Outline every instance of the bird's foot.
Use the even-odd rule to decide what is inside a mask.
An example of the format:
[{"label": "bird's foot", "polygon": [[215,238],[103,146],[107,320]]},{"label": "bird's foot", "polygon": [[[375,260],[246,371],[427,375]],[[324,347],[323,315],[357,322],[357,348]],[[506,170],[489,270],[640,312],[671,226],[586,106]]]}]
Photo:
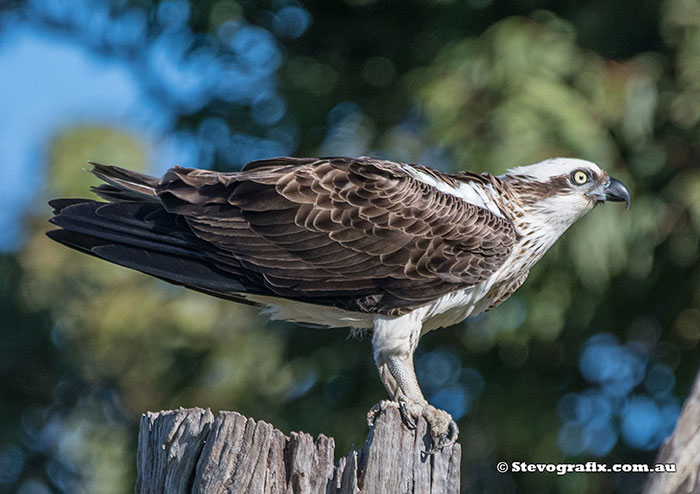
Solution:
[{"label": "bird's foot", "polygon": [[428,454],[433,454],[455,443],[459,434],[458,426],[449,413],[426,403],[414,402],[384,400],[370,408],[367,416],[368,425],[372,427],[379,412],[388,408],[397,408],[401,415],[403,423],[409,430],[416,430],[418,420],[422,417],[424,418],[429,427],[431,436],[431,447],[425,452]]},{"label": "bird's foot", "polygon": [[382,401],[372,406],[367,413],[367,421],[369,428],[373,427],[377,416],[381,411],[390,408],[399,408],[399,403],[395,401],[389,400],[382,400]]},{"label": "bird's foot", "polygon": [[401,401],[399,404],[399,409],[406,426],[412,429],[416,428],[417,421],[423,416],[430,429],[431,439],[431,446],[425,453],[433,454],[455,443],[459,434],[458,426],[449,413],[424,402],[422,403],[418,402],[410,403]]}]

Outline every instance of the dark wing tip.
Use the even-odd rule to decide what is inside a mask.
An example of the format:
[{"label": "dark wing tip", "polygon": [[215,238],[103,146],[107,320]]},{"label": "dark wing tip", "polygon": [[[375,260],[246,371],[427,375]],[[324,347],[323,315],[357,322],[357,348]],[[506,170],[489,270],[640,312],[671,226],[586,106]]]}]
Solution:
[{"label": "dark wing tip", "polygon": [[51,239],[60,243],[64,243],[60,241],[65,237],[65,230],[60,229],[56,229],[54,230],[50,230],[46,232],[45,231],[45,235]]},{"label": "dark wing tip", "polygon": [[60,214],[64,209],[75,204],[78,204],[87,201],[87,199],[81,198],[57,198],[49,201],[48,205],[52,207],[54,215]]}]

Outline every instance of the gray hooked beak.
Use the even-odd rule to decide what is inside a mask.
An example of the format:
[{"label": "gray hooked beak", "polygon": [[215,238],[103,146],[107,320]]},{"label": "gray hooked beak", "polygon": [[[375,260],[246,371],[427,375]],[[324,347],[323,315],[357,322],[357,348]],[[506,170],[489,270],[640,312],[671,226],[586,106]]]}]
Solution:
[{"label": "gray hooked beak", "polygon": [[623,200],[626,204],[626,208],[629,208],[631,198],[630,193],[626,186],[620,181],[611,177],[599,187],[588,194],[600,201],[622,202]]}]

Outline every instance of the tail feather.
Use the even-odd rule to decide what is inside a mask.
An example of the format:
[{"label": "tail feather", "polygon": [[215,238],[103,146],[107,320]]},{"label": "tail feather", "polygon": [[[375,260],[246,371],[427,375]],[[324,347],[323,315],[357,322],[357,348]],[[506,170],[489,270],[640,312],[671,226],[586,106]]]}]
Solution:
[{"label": "tail feather", "polygon": [[156,187],[159,183],[159,179],[154,177],[130,170],[111,165],[106,165],[94,162],[89,162],[92,166],[91,173],[102,180],[107,183],[92,188],[93,191],[101,197],[111,202],[122,201],[157,201]]},{"label": "tail feather", "polygon": [[[128,245],[150,248],[157,246],[159,250],[200,258],[204,257],[200,250],[204,244],[192,234],[178,229],[175,219],[155,203],[105,203],[84,199],[66,199],[60,209],[55,209],[55,216],[48,221],[67,230],[94,236]],[[57,207],[57,201],[52,201],[48,204]]]},{"label": "tail feather", "polygon": [[58,199],[50,202],[55,214],[50,221],[61,228],[47,233],[50,238],[64,245],[99,258],[151,275],[170,282],[220,297],[241,301],[241,294],[247,290],[233,273],[223,271],[216,267],[211,247],[178,224],[178,217],[168,213],[157,202],[128,202],[106,203],[85,199]]}]

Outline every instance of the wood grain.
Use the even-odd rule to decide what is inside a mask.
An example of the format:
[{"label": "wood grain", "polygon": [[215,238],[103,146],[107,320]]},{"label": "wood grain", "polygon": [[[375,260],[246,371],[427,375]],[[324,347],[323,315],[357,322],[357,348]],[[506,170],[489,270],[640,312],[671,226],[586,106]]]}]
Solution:
[{"label": "wood grain", "polygon": [[208,409],[182,409],[143,414],[140,424],[137,460],[137,480],[135,492],[139,494],[180,493],[348,494],[389,492],[394,493],[459,493],[461,445],[450,446],[433,455],[425,454],[429,439],[427,424],[421,419],[416,430],[410,431],[402,424],[398,410],[390,408],[379,412],[363,447],[335,460],[335,444],[333,438],[321,435],[315,440],[309,434],[293,432],[288,436],[264,421],[255,421],[236,412],[221,412],[215,417]]}]

